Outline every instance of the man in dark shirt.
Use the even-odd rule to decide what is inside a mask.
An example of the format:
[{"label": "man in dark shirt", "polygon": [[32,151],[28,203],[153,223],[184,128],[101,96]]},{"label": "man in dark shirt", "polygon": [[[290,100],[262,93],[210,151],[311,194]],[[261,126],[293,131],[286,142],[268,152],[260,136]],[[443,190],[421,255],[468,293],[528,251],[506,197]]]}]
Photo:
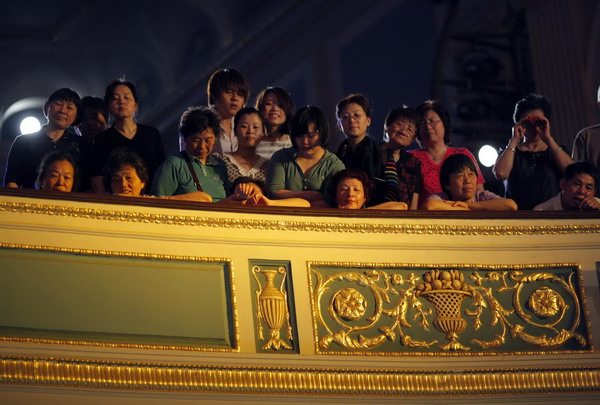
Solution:
[{"label": "man in dark shirt", "polygon": [[77,123],[81,101],[79,95],[71,89],[63,88],[52,93],[44,107],[44,113],[48,121],[37,133],[19,135],[12,144],[8,157],[4,182],[5,186],[17,188],[34,188],[39,165],[46,154],[55,150],[68,150],[79,160],[81,156],[81,137],[66,130]]}]

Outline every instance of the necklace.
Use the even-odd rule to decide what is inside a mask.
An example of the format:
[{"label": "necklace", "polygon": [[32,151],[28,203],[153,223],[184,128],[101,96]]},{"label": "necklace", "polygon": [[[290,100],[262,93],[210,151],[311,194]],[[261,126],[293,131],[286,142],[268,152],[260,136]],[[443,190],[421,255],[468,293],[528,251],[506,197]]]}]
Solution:
[{"label": "necklace", "polygon": [[438,164],[445,155],[447,151],[447,147],[446,145],[441,153],[434,154],[427,150],[426,151],[426,152],[435,163]]}]

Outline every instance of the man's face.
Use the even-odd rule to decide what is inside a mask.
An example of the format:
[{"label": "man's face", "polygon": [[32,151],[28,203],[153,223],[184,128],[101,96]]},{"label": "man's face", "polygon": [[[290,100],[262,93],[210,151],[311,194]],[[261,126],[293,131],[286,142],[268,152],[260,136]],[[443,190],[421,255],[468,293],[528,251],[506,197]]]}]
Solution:
[{"label": "man's face", "polygon": [[562,202],[564,210],[577,210],[581,209],[581,204],[584,199],[594,196],[596,191],[596,185],[593,177],[585,173],[580,173],[568,180],[561,179],[560,184],[562,192]]}]

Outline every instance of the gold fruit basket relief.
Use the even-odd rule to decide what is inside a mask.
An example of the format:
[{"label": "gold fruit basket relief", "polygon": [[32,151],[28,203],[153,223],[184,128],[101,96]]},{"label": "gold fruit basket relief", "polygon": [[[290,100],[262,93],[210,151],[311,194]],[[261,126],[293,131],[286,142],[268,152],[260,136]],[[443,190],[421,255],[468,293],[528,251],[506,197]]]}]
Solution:
[{"label": "gold fruit basket relief", "polygon": [[528,268],[483,269],[474,266],[455,268],[354,268],[350,266],[319,264],[310,265],[313,318],[315,324],[317,353],[412,354],[419,353],[436,354],[531,353],[592,351],[583,290],[579,269],[573,265],[560,265],[543,268],[528,266]]}]

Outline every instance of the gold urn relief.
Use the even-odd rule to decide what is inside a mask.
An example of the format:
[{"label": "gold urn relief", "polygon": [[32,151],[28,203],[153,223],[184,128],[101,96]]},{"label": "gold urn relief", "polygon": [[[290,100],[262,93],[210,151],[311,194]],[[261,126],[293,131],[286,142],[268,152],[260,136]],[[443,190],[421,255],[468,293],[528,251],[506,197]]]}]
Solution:
[{"label": "gold urn relief", "polygon": [[[286,324],[286,337],[289,341],[293,340],[293,336],[290,321],[290,317],[287,302],[287,294],[284,288],[287,273],[285,267],[278,267],[277,270],[269,269],[262,269],[258,266],[253,266],[252,272],[259,288],[256,292],[257,304],[256,315],[258,334],[259,340],[265,340],[263,330],[263,322],[269,330],[269,340],[260,348],[263,350],[273,349],[274,350],[285,349],[292,350],[292,346],[281,338],[281,328]],[[281,281],[278,287],[275,284],[275,277],[281,274]],[[259,274],[263,275],[263,280],[260,281]]]},{"label": "gold urn relief", "polygon": [[529,353],[550,350],[592,350],[587,314],[581,301],[583,297],[580,272],[573,266],[553,266],[549,270],[532,268],[525,271],[518,268],[509,269],[453,268],[393,269],[369,267],[361,271],[355,268],[316,264],[311,268],[312,279],[311,292],[315,325],[317,332],[317,352],[339,353],[335,347],[354,352],[381,350],[385,352],[467,353],[505,352]]},{"label": "gold urn relief", "polygon": [[463,351],[470,350],[470,348],[459,343],[458,340],[458,335],[465,330],[467,323],[461,316],[461,304],[464,299],[471,296],[470,288],[464,281],[464,275],[455,270],[442,270],[434,269],[424,274],[423,278],[425,282],[417,286],[415,296],[421,296],[431,302],[436,312],[437,316],[433,322],[434,326],[440,331],[446,334],[448,342],[439,348],[443,350]]}]

